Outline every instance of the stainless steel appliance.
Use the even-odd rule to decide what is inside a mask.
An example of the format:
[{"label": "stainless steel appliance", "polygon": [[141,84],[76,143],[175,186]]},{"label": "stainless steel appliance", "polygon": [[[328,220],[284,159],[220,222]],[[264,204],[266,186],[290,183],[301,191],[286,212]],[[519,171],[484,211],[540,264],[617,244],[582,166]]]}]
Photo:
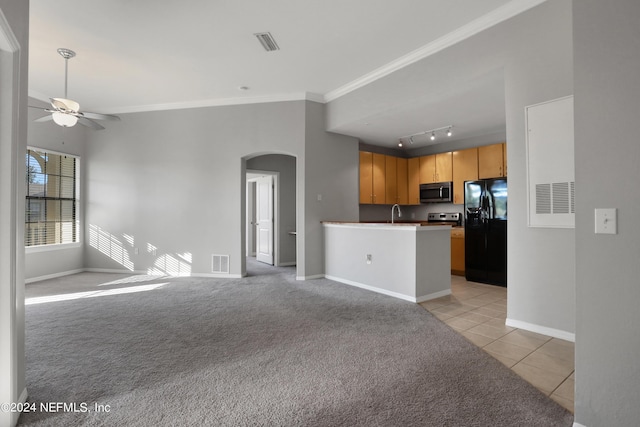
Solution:
[{"label": "stainless steel appliance", "polygon": [[472,181],[465,181],[465,275],[467,280],[507,287],[507,179],[488,179],[488,180]]},{"label": "stainless steel appliance", "polygon": [[452,202],[453,192],[453,182],[442,182],[438,183],[420,184],[419,190],[420,192],[420,203],[445,202]]},{"label": "stainless steel appliance", "polygon": [[429,224],[439,225],[443,225],[460,226],[462,221],[462,215],[456,212],[454,213],[429,213],[427,218]]}]

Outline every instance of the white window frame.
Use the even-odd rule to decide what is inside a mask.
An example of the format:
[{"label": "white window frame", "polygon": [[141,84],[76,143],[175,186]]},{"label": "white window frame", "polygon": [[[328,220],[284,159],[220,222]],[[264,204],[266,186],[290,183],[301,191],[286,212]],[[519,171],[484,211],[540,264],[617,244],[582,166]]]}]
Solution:
[{"label": "white window frame", "polygon": [[[57,243],[40,245],[26,246],[25,244],[25,252],[26,254],[77,248],[81,247],[83,243],[82,228],[83,223],[82,219],[80,178],[81,174],[81,156],[73,154],[52,150],[45,148],[33,146],[28,146],[27,149],[29,150],[45,152],[51,154],[61,155],[75,158],[76,160],[75,182],[76,218],[76,231],[77,241],[68,243]],[[25,219],[25,228],[26,226],[26,217]],[[25,193],[25,201],[27,195]]]}]

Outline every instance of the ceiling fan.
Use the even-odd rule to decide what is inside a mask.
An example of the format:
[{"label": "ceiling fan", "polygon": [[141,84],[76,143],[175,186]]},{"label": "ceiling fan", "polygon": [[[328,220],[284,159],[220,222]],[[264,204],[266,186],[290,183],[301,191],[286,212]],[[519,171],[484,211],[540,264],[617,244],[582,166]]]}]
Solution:
[{"label": "ceiling fan", "polygon": [[[64,127],[71,127],[78,123],[96,130],[104,129],[105,128],[94,120],[120,120],[119,116],[94,113],[83,111],[81,113],[79,103],[67,98],[68,74],[68,60],[76,56],[76,53],[72,50],[64,48],[60,48],[56,51],[65,59],[65,79],[64,98],[50,98],[51,108],[41,108],[45,111],[52,114],[35,120],[37,122],[43,122],[52,120],[57,124]],[[41,107],[32,107],[36,109]]]}]

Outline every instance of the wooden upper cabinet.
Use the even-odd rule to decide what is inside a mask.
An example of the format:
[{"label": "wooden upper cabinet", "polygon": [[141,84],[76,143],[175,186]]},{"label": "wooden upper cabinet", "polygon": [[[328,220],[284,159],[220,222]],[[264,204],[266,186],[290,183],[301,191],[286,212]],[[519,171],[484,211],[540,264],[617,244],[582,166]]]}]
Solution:
[{"label": "wooden upper cabinet", "polygon": [[397,203],[403,205],[409,204],[408,185],[408,159],[402,158],[396,158],[397,168]]},{"label": "wooden upper cabinet", "polygon": [[359,202],[362,204],[385,204],[385,184],[386,164],[385,155],[362,151],[359,153],[360,159],[360,193]]},{"label": "wooden upper cabinet", "polygon": [[373,197],[373,172],[372,153],[360,151],[359,154],[359,173],[360,177],[359,182],[360,186],[359,195],[359,204],[368,204],[372,203]]},{"label": "wooden upper cabinet", "polygon": [[477,180],[478,178],[478,149],[476,148],[461,150],[452,152],[453,176],[453,183],[454,187],[453,200],[453,204],[460,204],[464,203],[464,181]]},{"label": "wooden upper cabinet", "polygon": [[398,186],[397,171],[397,158],[392,156],[385,156],[385,200],[387,204],[393,204],[397,203],[398,197],[398,191],[397,184]]},{"label": "wooden upper cabinet", "polygon": [[493,178],[506,176],[505,159],[505,143],[499,143],[486,146],[478,147],[478,171],[479,179]]},{"label": "wooden upper cabinet", "polygon": [[452,181],[453,177],[452,172],[452,152],[446,152],[444,153],[440,153],[435,155],[435,182],[448,182]]},{"label": "wooden upper cabinet", "polygon": [[419,193],[420,177],[420,158],[418,157],[408,159],[407,164],[408,186],[408,204],[413,205],[419,205],[420,203]]},{"label": "wooden upper cabinet", "polygon": [[502,144],[503,148],[503,164],[504,162],[503,175],[505,177],[507,177],[507,144],[505,143]]},{"label": "wooden upper cabinet", "polygon": [[452,181],[452,159],[451,152],[447,152],[445,153],[441,153],[420,157],[420,183],[426,183],[445,182]]},{"label": "wooden upper cabinet", "polygon": [[436,170],[435,172],[436,164],[436,155],[420,156],[419,158],[420,170],[420,183],[431,183],[436,182]]},{"label": "wooden upper cabinet", "polygon": [[373,156],[373,193],[373,204],[386,204],[385,197],[386,187],[385,183],[386,171],[386,162],[385,155],[381,154],[373,153],[372,158]]}]

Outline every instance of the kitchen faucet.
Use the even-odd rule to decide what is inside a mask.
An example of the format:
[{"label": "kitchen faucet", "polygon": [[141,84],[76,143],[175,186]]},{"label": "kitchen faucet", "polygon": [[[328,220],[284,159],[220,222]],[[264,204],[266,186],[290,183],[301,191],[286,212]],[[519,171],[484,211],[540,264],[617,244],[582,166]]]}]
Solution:
[{"label": "kitchen faucet", "polygon": [[394,204],[391,209],[391,219],[392,225],[394,222],[394,211],[397,206],[398,215],[399,219],[401,216],[401,212],[399,204]]}]

